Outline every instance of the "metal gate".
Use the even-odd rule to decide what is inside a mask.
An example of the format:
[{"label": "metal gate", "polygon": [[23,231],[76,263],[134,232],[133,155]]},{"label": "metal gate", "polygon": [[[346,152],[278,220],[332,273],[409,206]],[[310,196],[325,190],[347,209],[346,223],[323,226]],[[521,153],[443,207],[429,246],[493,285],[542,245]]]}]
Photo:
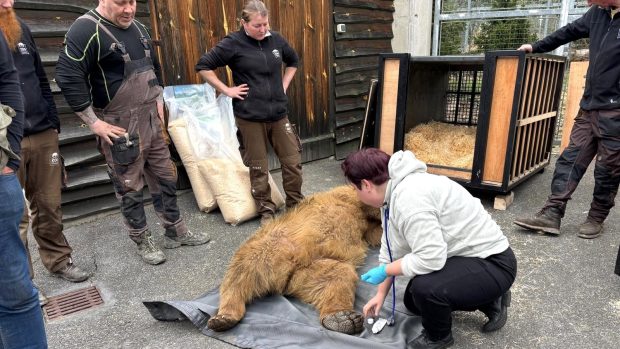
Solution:
[{"label": "metal gate", "polygon": [[[521,44],[529,43],[542,38],[559,28],[574,20],[586,12],[588,8],[586,0],[434,0],[434,10],[432,45],[432,55],[477,54],[490,50],[505,49],[517,49]],[[587,43],[582,40],[571,44],[571,48],[587,47]],[[553,53],[562,55],[566,53],[566,46],[556,49]]]}]

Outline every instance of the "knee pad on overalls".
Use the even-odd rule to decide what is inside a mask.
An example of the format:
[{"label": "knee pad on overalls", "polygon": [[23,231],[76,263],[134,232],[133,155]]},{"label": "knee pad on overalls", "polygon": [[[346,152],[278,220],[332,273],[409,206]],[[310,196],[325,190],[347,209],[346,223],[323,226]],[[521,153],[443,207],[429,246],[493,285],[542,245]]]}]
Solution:
[{"label": "knee pad on overalls", "polygon": [[142,192],[128,192],[122,196],[121,201],[121,211],[127,223],[131,229],[141,229],[146,227],[146,218],[144,210]]},{"label": "knee pad on overalls", "polygon": [[177,203],[176,190],[176,182],[169,181],[161,179],[160,178],[159,182],[161,190],[161,194],[157,194],[153,196],[156,211],[160,212],[167,221],[172,222],[177,222],[180,218],[180,214]]}]

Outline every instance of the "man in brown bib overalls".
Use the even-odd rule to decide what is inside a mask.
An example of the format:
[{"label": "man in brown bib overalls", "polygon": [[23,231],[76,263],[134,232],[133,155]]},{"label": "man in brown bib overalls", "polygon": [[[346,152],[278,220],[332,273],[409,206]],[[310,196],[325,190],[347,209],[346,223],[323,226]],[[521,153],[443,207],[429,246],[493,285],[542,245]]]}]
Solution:
[{"label": "man in brown bib overalls", "polygon": [[171,160],[164,132],[162,90],[157,74],[161,69],[155,58],[146,27],[134,19],[136,8],[136,1],[99,0],[99,6],[76,20],[66,35],[65,46],[60,55],[56,71],[56,79],[68,103],[97,136],[99,150],[105,157],[108,167],[108,172],[121,203],[121,209],[131,239],[138,243],[138,253],[148,264],[159,264],[165,261],[165,255],[154,243],[147,226],[143,203],[142,190],[146,179],[153,200],[154,207],[165,228],[164,247],[175,248],[184,245],[198,245],[209,242],[207,234],[190,232],[180,215],[176,199],[176,168]]}]

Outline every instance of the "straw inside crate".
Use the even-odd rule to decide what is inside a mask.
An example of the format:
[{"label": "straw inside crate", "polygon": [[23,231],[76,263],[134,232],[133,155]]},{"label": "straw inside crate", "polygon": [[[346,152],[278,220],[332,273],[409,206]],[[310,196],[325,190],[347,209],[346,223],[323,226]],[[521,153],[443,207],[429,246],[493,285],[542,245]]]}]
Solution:
[{"label": "straw inside crate", "polygon": [[405,150],[409,150],[413,152],[418,159],[428,164],[459,168],[472,169],[476,133],[476,127],[449,124],[441,122],[432,121],[432,122],[418,125],[405,134]]}]

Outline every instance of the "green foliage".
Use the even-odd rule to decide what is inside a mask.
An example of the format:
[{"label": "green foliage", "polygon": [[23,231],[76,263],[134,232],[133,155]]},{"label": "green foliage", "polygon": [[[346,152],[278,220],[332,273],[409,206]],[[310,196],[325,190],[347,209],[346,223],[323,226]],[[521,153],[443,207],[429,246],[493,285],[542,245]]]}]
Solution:
[{"label": "green foliage", "polygon": [[448,22],[442,24],[441,36],[440,41],[440,55],[454,55],[463,54],[461,47],[465,30],[466,23],[462,22]]},{"label": "green foliage", "polygon": [[[457,55],[463,53],[461,49],[464,34],[466,26],[466,22],[444,22],[441,27],[440,34],[440,50],[439,55]],[[442,5],[444,6],[443,11],[448,12],[458,9],[460,6],[456,3],[449,3],[447,2]]]},{"label": "green foliage", "polygon": [[[515,49],[525,43],[531,43],[537,39],[535,33],[532,33],[530,20],[526,18],[517,18],[513,19],[506,19],[492,20],[481,24],[474,36],[474,46],[471,51],[474,53],[480,53],[492,50]],[[493,0],[492,7],[499,9],[516,8],[518,0]]]}]

